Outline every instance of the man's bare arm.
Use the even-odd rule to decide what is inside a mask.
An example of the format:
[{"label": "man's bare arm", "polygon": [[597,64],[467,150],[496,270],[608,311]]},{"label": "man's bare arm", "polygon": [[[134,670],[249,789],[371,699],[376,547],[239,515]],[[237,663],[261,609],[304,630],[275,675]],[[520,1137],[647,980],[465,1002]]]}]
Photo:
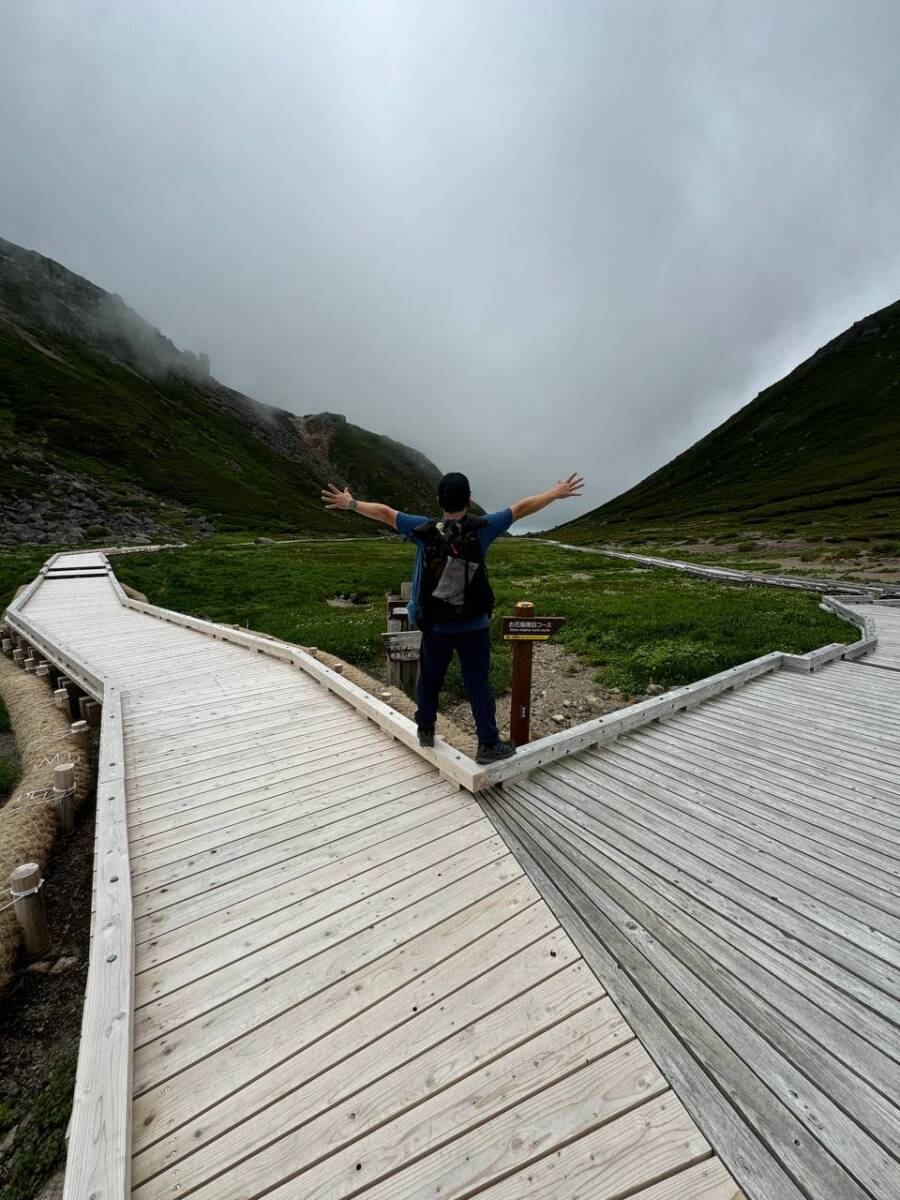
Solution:
[{"label": "man's bare arm", "polygon": [[568,479],[559,482],[553,487],[542,493],[516,501],[511,507],[513,521],[532,515],[542,510],[555,500],[579,496],[582,490],[584,482],[583,477],[573,473]]},{"label": "man's bare arm", "polygon": [[322,491],[321,498],[327,509],[354,511],[365,517],[384,523],[392,528],[396,529],[398,510],[384,504],[355,500],[348,489],[340,490],[334,484],[329,484],[326,490]]}]

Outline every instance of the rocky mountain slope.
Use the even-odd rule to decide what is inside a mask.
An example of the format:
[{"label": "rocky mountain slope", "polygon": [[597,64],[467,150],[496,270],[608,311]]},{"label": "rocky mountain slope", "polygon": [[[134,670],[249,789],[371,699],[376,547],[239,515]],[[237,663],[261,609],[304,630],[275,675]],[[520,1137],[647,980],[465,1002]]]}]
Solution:
[{"label": "rocky mountain slope", "polygon": [[900,539],[900,300],[854,324],[704,438],[643,481],[610,502],[558,529],[569,540],[612,540],[644,532],[702,534],[705,530],[750,528],[775,532],[840,536],[859,534]]},{"label": "rocky mountain slope", "polygon": [[0,239],[0,544],[129,541],[201,536],[215,529],[301,534],[351,532],[319,504],[320,484],[329,479],[348,485],[360,496],[382,497],[411,510],[432,506],[440,471],[420,452],[349,423],[343,416],[329,413],[301,416],[264,405],[222,384],[210,375],[207,356],[181,350],[118,298],[46,257]]}]

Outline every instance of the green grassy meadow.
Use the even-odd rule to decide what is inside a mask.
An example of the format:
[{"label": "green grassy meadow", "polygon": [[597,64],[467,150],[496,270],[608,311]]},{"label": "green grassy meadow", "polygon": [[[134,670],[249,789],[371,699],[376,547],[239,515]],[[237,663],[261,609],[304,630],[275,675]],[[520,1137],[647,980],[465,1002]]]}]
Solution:
[{"label": "green grassy meadow", "polygon": [[[718,585],[663,571],[640,571],[627,564],[516,539],[503,539],[491,548],[491,578],[496,593],[494,683],[499,691],[508,687],[511,661],[508,646],[499,641],[499,619],[517,600],[531,600],[540,614],[566,616],[569,622],[557,636],[576,656],[597,669],[598,682],[631,695],[643,692],[651,681],[667,687],[684,684],[776,649],[801,653],[830,642],[854,640],[856,630],[818,608],[818,597],[801,593]],[[318,646],[366,669],[380,666],[385,594],[411,575],[414,549],[398,539],[244,547],[201,547],[115,558],[118,577],[146,594],[153,603],[218,621],[246,626],[301,644]],[[331,607],[326,600],[335,596],[353,597],[353,607]],[[448,681],[455,692],[460,689],[458,677]]]}]

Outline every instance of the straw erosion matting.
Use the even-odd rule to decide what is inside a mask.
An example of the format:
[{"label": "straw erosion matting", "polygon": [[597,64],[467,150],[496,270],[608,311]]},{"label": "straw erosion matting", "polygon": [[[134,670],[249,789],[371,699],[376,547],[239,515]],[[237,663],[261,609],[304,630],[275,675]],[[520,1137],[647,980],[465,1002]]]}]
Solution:
[{"label": "straw erosion matting", "polygon": [[[0,813],[0,887],[6,892],[11,871],[21,863],[36,862],[44,869],[57,827],[57,815],[52,793],[55,767],[68,761],[75,765],[75,802],[78,807],[88,792],[91,776],[89,766],[74,745],[70,734],[68,716],[56,708],[49,688],[42,679],[25,673],[4,657],[0,657],[0,692],[8,710],[21,764],[21,776],[15,789]],[[7,907],[0,911],[0,991],[4,990],[10,979],[15,962],[19,931],[13,908]]]}]

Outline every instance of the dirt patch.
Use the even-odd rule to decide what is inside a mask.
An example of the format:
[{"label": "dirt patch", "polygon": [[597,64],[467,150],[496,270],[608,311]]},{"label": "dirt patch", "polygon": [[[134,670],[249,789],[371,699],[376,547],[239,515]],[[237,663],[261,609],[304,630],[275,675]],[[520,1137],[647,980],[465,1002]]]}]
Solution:
[{"label": "dirt patch", "polygon": [[[557,643],[549,642],[535,646],[533,673],[532,740],[587,721],[644,699],[648,695],[626,696],[617,689],[606,689],[594,679],[596,668],[586,666]],[[387,686],[383,680],[318,649],[317,657],[328,666],[341,665],[345,678],[368,691],[411,720],[417,705],[398,688]],[[474,722],[467,700],[446,707],[438,714],[436,733],[455,748],[474,758],[477,747]],[[510,696],[505,694],[497,699],[497,715],[502,737],[509,733]]]},{"label": "dirt patch", "polygon": [[[646,696],[627,697],[618,689],[606,689],[595,680],[596,668],[585,665],[561,645],[551,642],[535,644],[533,661],[532,686],[531,734],[534,740],[617,710]],[[450,721],[474,739],[475,727],[468,701],[461,701],[447,708],[446,715]],[[497,698],[497,716],[502,736],[506,736],[509,727],[511,698],[509,694]]]}]

